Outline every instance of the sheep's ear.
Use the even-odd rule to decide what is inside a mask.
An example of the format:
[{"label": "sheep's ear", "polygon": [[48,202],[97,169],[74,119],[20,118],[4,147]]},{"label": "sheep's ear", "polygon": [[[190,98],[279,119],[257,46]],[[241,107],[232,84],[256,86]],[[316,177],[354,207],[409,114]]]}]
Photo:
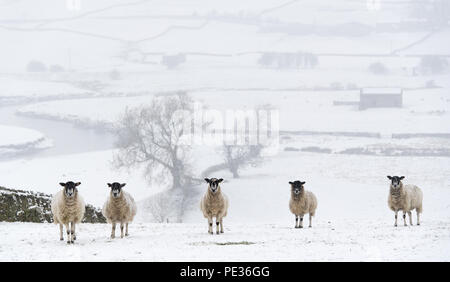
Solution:
[{"label": "sheep's ear", "polygon": [[75,183],[75,186],[79,186],[81,183],[82,182],[79,182]]},{"label": "sheep's ear", "polygon": [[391,180],[393,178],[391,176],[387,176],[387,178]]},{"label": "sheep's ear", "polygon": [[107,183],[108,187],[112,187],[112,184],[111,183]]},{"label": "sheep's ear", "polygon": [[65,183],[61,182],[59,184],[64,187],[65,187]]},{"label": "sheep's ear", "polygon": [[218,179],[218,183],[221,183],[223,180],[223,178],[219,178],[221,179]]},{"label": "sheep's ear", "polygon": [[299,182],[303,185],[307,182]]},{"label": "sheep's ear", "polygon": [[124,183],[119,186],[122,187],[123,187],[127,184],[125,183]]},{"label": "sheep's ear", "polygon": [[401,180],[405,178],[405,176],[401,176],[400,179]]},{"label": "sheep's ear", "polygon": [[203,179],[208,183],[210,183],[210,179],[206,178]]},{"label": "sheep's ear", "polygon": [[294,183],[290,181],[289,180],[289,184],[293,185],[292,184]]}]

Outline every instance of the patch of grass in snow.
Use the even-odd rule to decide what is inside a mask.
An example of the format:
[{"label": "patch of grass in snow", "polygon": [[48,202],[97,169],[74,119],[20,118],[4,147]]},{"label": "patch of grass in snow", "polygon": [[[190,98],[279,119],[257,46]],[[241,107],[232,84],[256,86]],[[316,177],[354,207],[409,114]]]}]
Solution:
[{"label": "patch of grass in snow", "polygon": [[201,241],[203,242],[198,242],[190,243],[190,245],[197,246],[214,245],[224,246],[231,245],[250,245],[257,244],[254,242],[245,241],[233,242],[207,242]]},{"label": "patch of grass in snow", "polygon": [[253,242],[243,241],[239,241],[241,242],[215,242],[216,245],[224,246],[227,245],[248,245],[257,244]]}]

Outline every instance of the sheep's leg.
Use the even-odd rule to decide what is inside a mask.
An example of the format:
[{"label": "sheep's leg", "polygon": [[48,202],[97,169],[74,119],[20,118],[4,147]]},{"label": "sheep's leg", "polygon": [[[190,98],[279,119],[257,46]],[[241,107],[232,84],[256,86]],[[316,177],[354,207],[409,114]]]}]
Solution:
[{"label": "sheep's leg", "polygon": [[312,216],[313,215],[309,214],[309,228],[313,227],[312,226]]},{"label": "sheep's leg", "polygon": [[66,224],[65,225],[67,236],[67,243],[70,244],[71,242],[71,233],[69,224],[71,223],[68,223]]},{"label": "sheep's leg", "polygon": [[420,215],[419,210],[418,212],[416,208],[417,218],[417,225],[420,225]]},{"label": "sheep's leg", "polygon": [[303,228],[303,219],[304,215],[300,215],[300,223],[299,228]]},{"label": "sheep's leg", "polygon": [[208,232],[209,234],[213,234],[212,225],[213,224],[212,221],[212,217],[208,217]]},{"label": "sheep's leg", "polygon": [[395,211],[395,222],[394,226],[397,227],[397,221],[398,215],[398,211]]},{"label": "sheep's leg", "polygon": [[295,215],[295,228],[299,228],[298,222],[299,218],[298,215]]},{"label": "sheep's leg", "polygon": [[61,241],[64,240],[63,235],[63,225],[61,224],[59,224],[60,230],[60,239]]},{"label": "sheep's leg", "polygon": [[124,236],[124,225],[122,221],[120,224],[121,234],[121,238],[125,237]]},{"label": "sheep's leg", "polygon": [[220,221],[220,233],[224,233],[223,226],[223,218],[221,218]]},{"label": "sheep's leg", "polygon": [[408,211],[408,214],[411,227],[413,225],[412,218],[412,212],[410,211]]},{"label": "sheep's leg", "polygon": [[404,210],[403,213],[404,226],[407,226],[406,219],[406,213]]},{"label": "sheep's leg", "polygon": [[220,221],[219,217],[216,217],[216,234],[220,234],[219,226],[220,222]]},{"label": "sheep's leg", "polygon": [[115,234],[116,224],[114,221],[112,224],[112,226],[111,239],[114,239],[115,238]]},{"label": "sheep's leg", "polygon": [[73,222],[72,221],[71,226],[72,242],[76,240],[75,229],[75,223]]},{"label": "sheep's leg", "polygon": [[128,229],[128,223],[127,221],[126,226],[125,236],[129,236]]}]

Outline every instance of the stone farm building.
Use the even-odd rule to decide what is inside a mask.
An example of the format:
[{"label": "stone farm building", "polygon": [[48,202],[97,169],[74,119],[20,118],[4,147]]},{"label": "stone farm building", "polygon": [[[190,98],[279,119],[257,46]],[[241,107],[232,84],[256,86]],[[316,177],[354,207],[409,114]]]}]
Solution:
[{"label": "stone farm building", "polygon": [[359,109],[364,110],[369,108],[392,107],[402,107],[403,97],[403,88],[360,88],[360,94]]}]

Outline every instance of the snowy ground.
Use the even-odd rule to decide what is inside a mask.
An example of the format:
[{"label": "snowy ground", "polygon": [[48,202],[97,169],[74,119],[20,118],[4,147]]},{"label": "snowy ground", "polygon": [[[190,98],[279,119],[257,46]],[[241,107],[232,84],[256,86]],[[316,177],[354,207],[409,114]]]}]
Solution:
[{"label": "snowy ground", "polygon": [[[373,261],[450,261],[450,158],[444,157],[346,155],[338,152],[356,147],[449,150],[450,140],[441,138],[392,139],[392,133],[450,133],[449,73],[425,74],[415,69],[420,63],[420,57],[402,55],[448,54],[449,29],[437,30],[423,41],[413,44],[428,34],[425,30],[385,32],[371,29],[388,24],[401,24],[412,20],[406,7],[395,3],[382,3],[383,8],[378,11],[367,9],[365,1],[329,0],[288,1],[281,5],[278,0],[251,1],[165,0],[132,2],[124,0],[83,1],[81,10],[28,0],[2,5],[0,30],[3,51],[0,55],[0,105],[40,102],[20,105],[19,113],[36,118],[47,118],[96,127],[112,125],[126,109],[150,102],[154,94],[162,91],[187,90],[195,100],[212,109],[227,110],[251,109],[262,104],[270,104],[280,111],[280,129],[291,131],[341,131],[382,133],[382,138],[290,135],[281,141],[280,151],[266,159],[260,166],[242,169],[240,179],[233,179],[228,171],[219,171],[210,176],[226,178],[222,186],[230,201],[230,209],[225,221],[225,234],[210,236],[198,205],[207,184],[193,187],[182,223],[162,224],[148,223],[148,214],[139,210],[129,238],[109,240],[110,226],[105,224],[81,224],[78,229],[78,242],[70,246],[58,240],[58,228],[52,224],[0,223],[0,261],[20,260],[139,261],[245,260],[250,261]],[[125,189],[140,201],[166,188],[164,183],[147,183],[140,170],[118,171],[110,165],[114,151],[107,147],[99,151],[43,157],[30,156],[0,162],[0,185],[12,188],[37,191],[53,194],[61,189],[58,182],[71,180],[83,182],[79,189],[87,203],[101,207],[109,192],[106,182],[127,182]],[[387,175],[406,175],[405,183],[417,184],[424,191],[424,210],[421,226],[393,228],[394,214],[387,208],[388,184]],[[306,180],[306,188],[316,194],[319,203],[313,229],[294,230],[294,218],[288,209],[289,191],[288,180]],[[359,101],[359,87],[404,87],[404,107],[400,109],[373,109],[358,111],[355,106],[333,106],[334,101]],[[311,52],[318,55],[319,63],[315,69],[287,69],[263,68],[258,63],[260,52]],[[44,137],[40,132],[14,127],[0,126],[0,156],[3,149],[36,143]],[[193,151],[194,165],[192,175],[198,178],[207,167],[223,162],[215,148],[201,146]],[[29,73],[25,68],[32,59],[42,61],[46,66],[59,65],[65,69],[61,72]],[[162,55],[186,53],[186,62],[172,70],[161,64]],[[303,148],[312,146],[327,147],[333,154],[284,151],[284,147]],[[331,28],[343,29],[362,31],[359,36],[319,34]],[[368,71],[368,66],[377,61],[386,66],[387,74],[376,75]],[[442,88],[423,89],[430,82]],[[117,70],[120,76],[115,79],[110,76],[112,70]],[[289,34],[303,28],[305,34]],[[410,48],[385,57],[412,44]]]},{"label": "snowy ground", "polygon": [[385,220],[365,220],[355,221],[347,219],[319,223],[311,229],[294,229],[291,225],[269,224],[237,224],[225,223],[225,233],[220,235],[208,235],[206,224],[130,224],[130,236],[123,239],[117,238],[113,240],[109,239],[110,225],[104,224],[80,224],[76,244],[68,246],[65,241],[59,241],[58,226],[51,224],[14,223],[0,223],[0,237],[2,241],[0,248],[0,261],[449,261],[450,245],[449,218],[424,221],[421,226],[395,227]]},{"label": "snowy ground", "polygon": [[43,134],[36,130],[11,126],[0,125],[0,158],[13,155],[29,152],[50,147],[52,145],[51,140],[47,139]]},{"label": "snowy ground", "polygon": [[71,97],[75,96],[84,97],[92,95],[92,91],[88,91],[85,89],[78,88],[61,81],[52,81],[52,76],[50,75],[35,74],[21,75],[6,75],[2,73],[0,77],[0,99],[15,99],[30,100],[34,99],[36,100],[48,98],[57,98],[61,99],[67,97]]},{"label": "snowy ground", "polygon": [[[226,234],[212,236],[206,233],[207,225],[198,207],[198,203],[207,185],[201,185],[194,188],[195,195],[183,219],[184,223],[154,224],[145,222],[146,214],[139,214],[130,228],[131,236],[125,239],[109,240],[110,226],[105,224],[81,224],[78,229],[78,242],[72,246],[58,240],[58,227],[51,224],[0,223],[0,260],[105,260],[109,261],[134,260],[156,261],[185,260],[207,260],[218,261],[229,260],[334,261],[398,260],[407,261],[450,261],[450,206],[447,200],[450,196],[449,158],[356,156],[320,154],[296,152],[282,152],[258,167],[243,170],[241,179],[232,179],[228,172],[217,172],[214,176],[220,176],[226,179],[222,186],[230,201],[229,213],[224,222]],[[80,160],[81,155],[29,162],[5,163],[0,169],[6,183],[30,183],[19,187],[27,187],[46,192],[60,189],[53,183],[67,171],[72,171],[66,177],[82,179],[83,184],[80,190],[86,201],[98,205],[104,202],[108,189],[102,182],[109,181],[108,174],[115,179],[122,177],[115,172],[99,168],[102,157],[109,156],[110,152],[95,155],[86,154],[84,158],[91,160],[84,169],[73,167],[68,169],[63,166]],[[424,209],[421,226],[393,227],[394,216],[387,206],[387,198],[389,185],[385,175],[398,173],[408,175],[404,182],[417,184],[424,191]],[[319,205],[312,229],[293,230],[294,218],[288,209],[289,187],[287,181],[301,179],[307,182],[306,187],[317,195]],[[154,192],[158,187],[139,186],[142,178],[128,179],[129,183],[125,188],[139,199]],[[22,175],[36,175],[27,180]]]}]

